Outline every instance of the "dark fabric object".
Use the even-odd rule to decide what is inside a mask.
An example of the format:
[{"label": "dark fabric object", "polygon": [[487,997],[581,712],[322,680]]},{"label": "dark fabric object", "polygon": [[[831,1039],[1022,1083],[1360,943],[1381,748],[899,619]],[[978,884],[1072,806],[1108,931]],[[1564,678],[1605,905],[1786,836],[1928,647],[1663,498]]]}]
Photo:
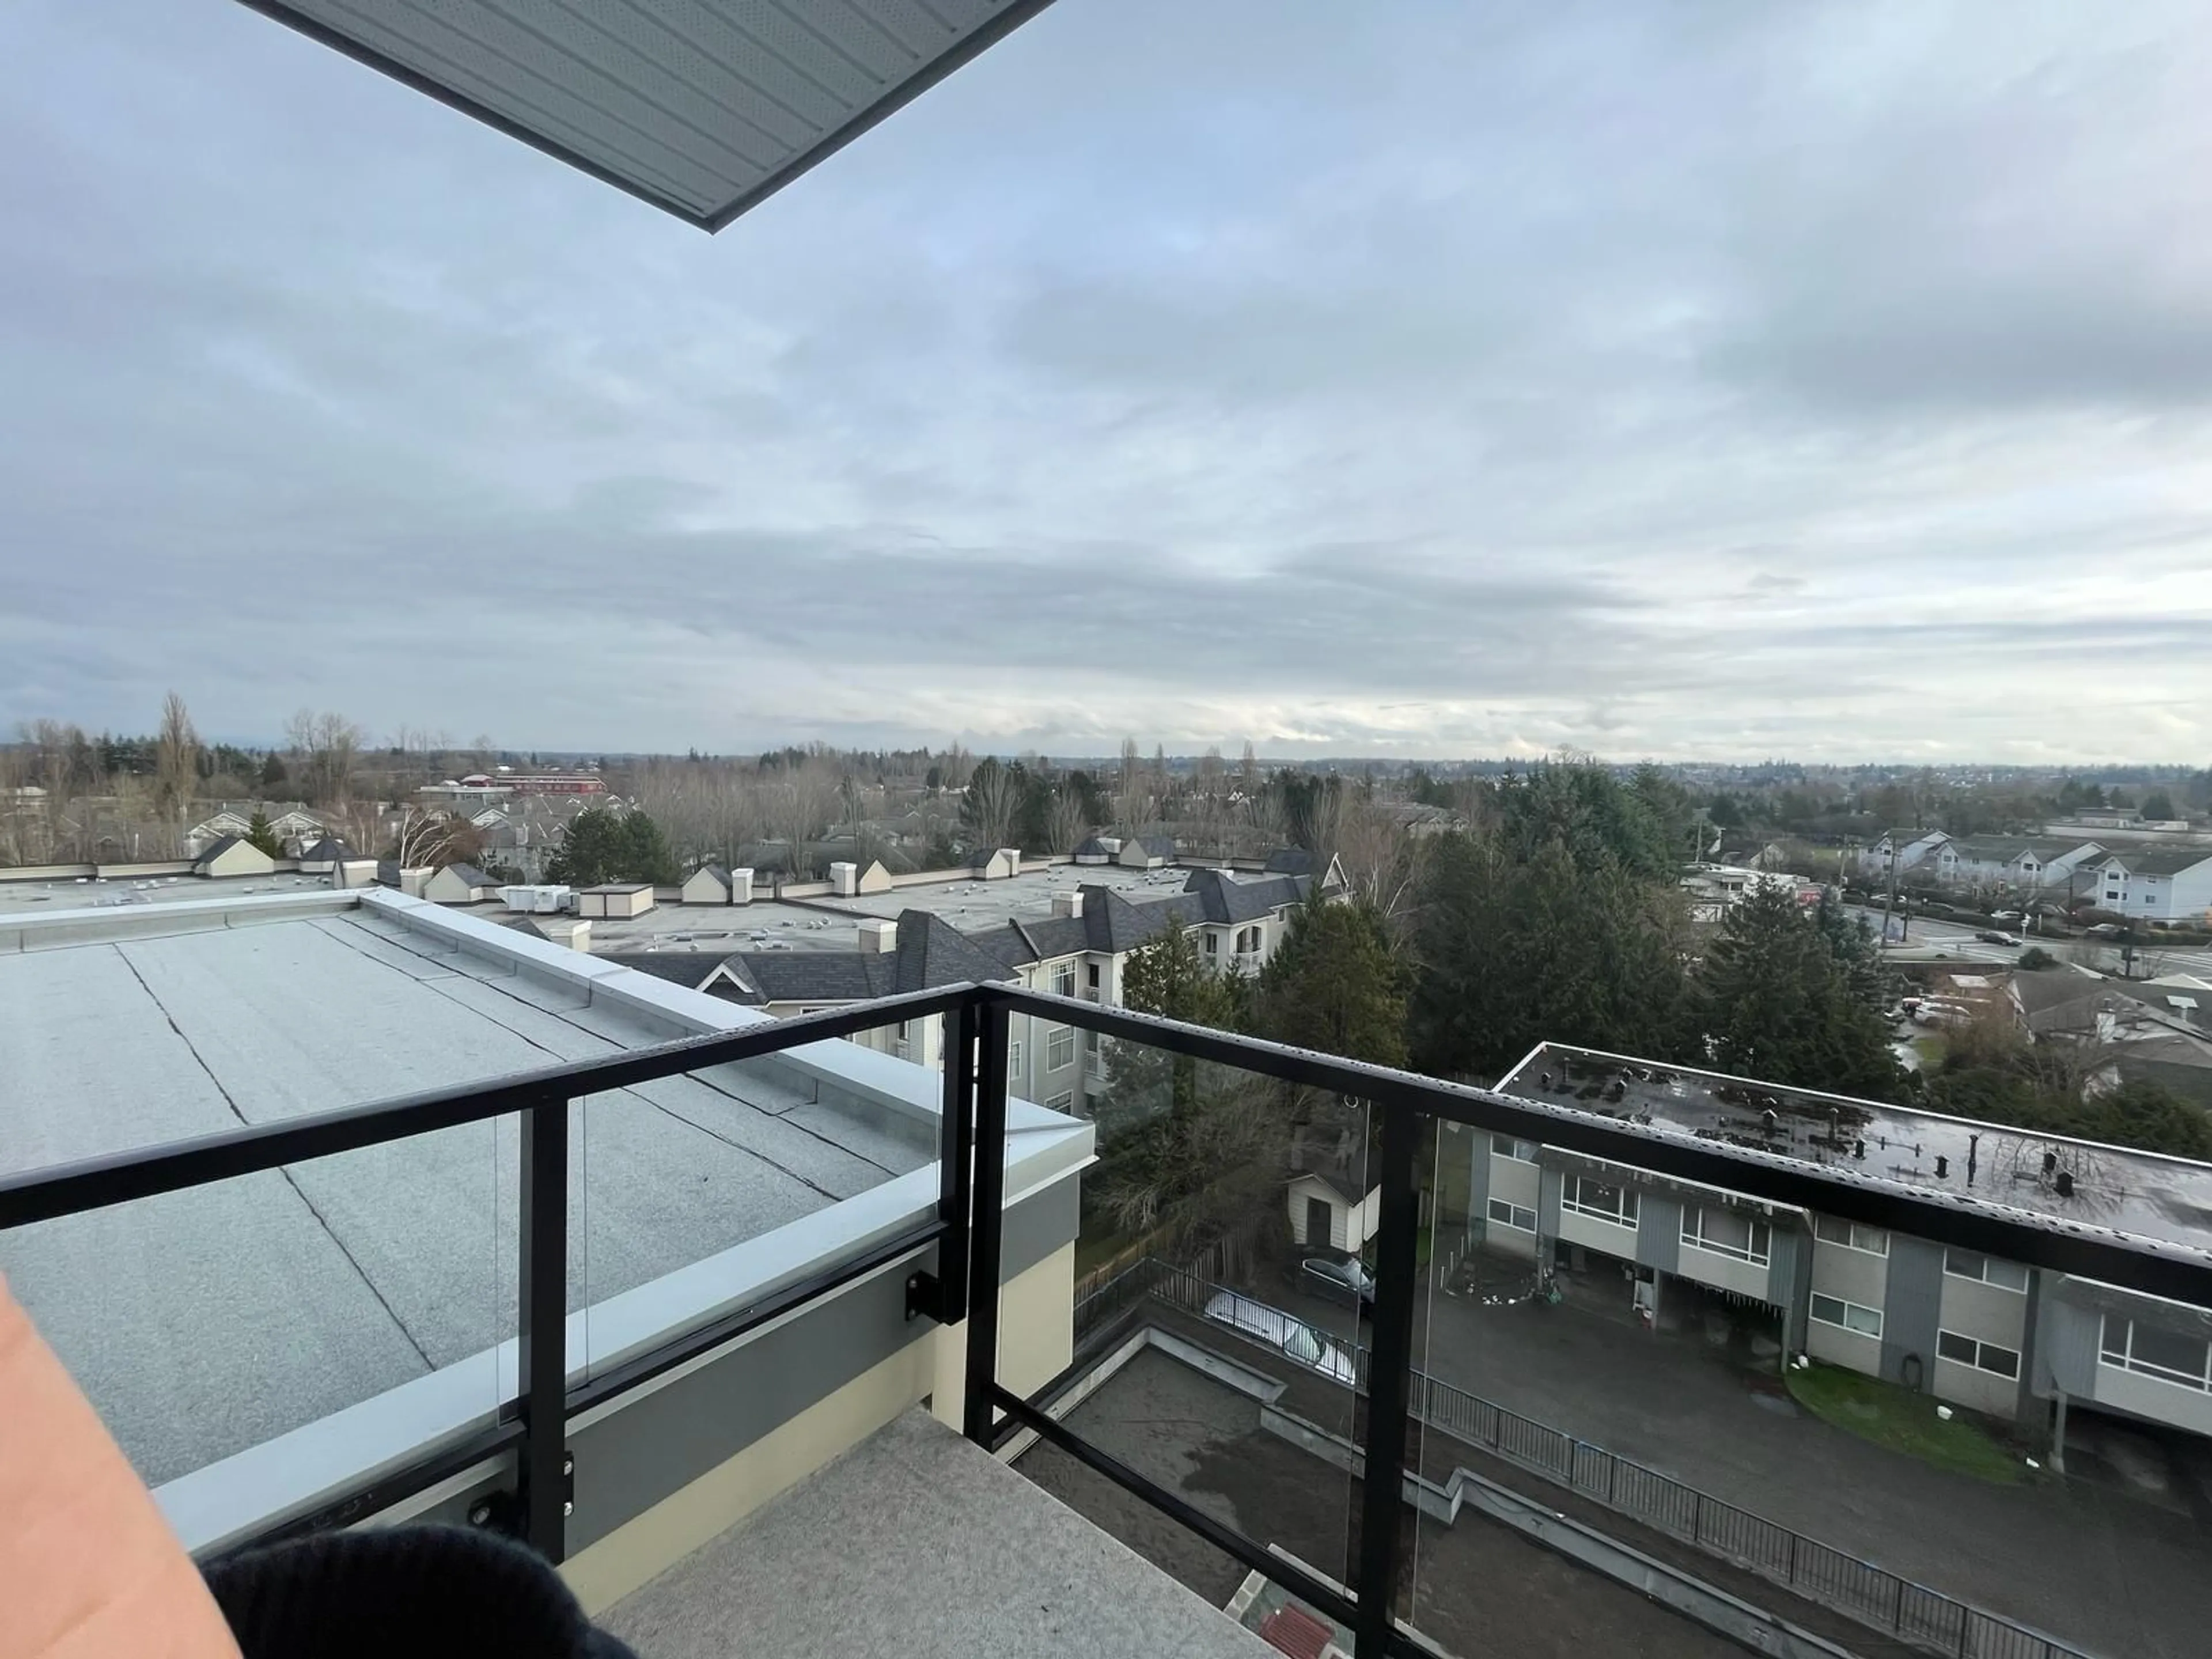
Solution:
[{"label": "dark fabric object", "polygon": [[628,1647],[592,1625],[553,1567],[526,1547],[494,1534],[449,1527],[404,1527],[314,1535],[266,1548],[245,1551],[207,1565],[202,1572],[246,1659],[635,1659]]}]

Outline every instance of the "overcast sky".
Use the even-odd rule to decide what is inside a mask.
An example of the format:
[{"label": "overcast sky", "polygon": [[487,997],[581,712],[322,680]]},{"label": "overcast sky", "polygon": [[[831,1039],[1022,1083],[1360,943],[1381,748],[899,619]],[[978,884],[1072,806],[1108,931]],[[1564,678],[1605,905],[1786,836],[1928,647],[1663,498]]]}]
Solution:
[{"label": "overcast sky", "polygon": [[44,715],[144,731],[173,686],[209,733],[270,738],[301,704],[524,746],[736,750],[811,738],[1075,753],[1255,741],[1263,754],[1511,755],[1571,745],[1619,757],[2212,760],[2212,12],[2179,3],[1497,4],[1067,0],[722,234],[711,239],[222,0],[6,0],[0,46],[0,725]]}]

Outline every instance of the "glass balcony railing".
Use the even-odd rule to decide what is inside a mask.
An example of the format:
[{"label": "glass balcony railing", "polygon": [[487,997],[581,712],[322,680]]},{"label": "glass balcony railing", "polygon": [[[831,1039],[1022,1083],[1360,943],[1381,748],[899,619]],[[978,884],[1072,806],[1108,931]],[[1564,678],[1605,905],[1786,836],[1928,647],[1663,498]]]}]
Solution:
[{"label": "glass balcony railing", "polygon": [[[1897,1156],[1853,1157],[1835,1114],[1734,1133],[1573,1091],[1481,1091],[994,984],[885,1000],[427,1094],[0,1177],[0,1261],[66,1359],[105,1346],[178,1389],[97,1401],[150,1480],[196,1480],[234,1512],[222,1542],[385,1513],[466,1479],[480,1512],[557,1560],[577,1545],[575,1439],[635,1401],[684,1400],[673,1383],[734,1343],[878,1282],[893,1288],[872,1319],[943,1331],[943,1356],[909,1385],[1038,1484],[1248,1624],[1300,1620],[1353,1653],[1845,1650],[2027,1659],[2192,1653],[2212,1614],[2212,1543],[2201,1522],[2212,1455],[2212,1258],[2185,1233],[2198,1166],[1975,1131],[1973,1186]],[[374,1277],[426,1356],[341,1353],[289,1316],[315,1289],[289,1279],[281,1226],[367,1205],[421,1218],[421,1258]],[[398,1413],[289,1497],[240,1486],[255,1449],[301,1426],[260,1414],[278,1394],[321,1419],[388,1407],[410,1365],[452,1380],[438,1410]],[[687,1114],[818,1191],[789,1217],[763,1192],[719,1189],[714,1169],[625,1170],[642,1152],[613,1127],[630,1113]],[[932,1109],[848,1069],[848,1102],[808,1098],[790,1068],[810,1043],[940,1021]],[[1088,1129],[1006,1095],[1009,1019],[1021,1014],[1095,1035],[1099,1066]],[[86,1297],[84,1274],[149,1253],[166,1211],[207,1209],[233,1255],[163,1263],[136,1302]],[[190,1286],[213,1283],[266,1327],[265,1341],[210,1370],[189,1345]],[[1068,1215],[1040,1230],[1024,1148],[1091,1134]],[[678,1269],[629,1257],[653,1230],[693,1236],[697,1260]],[[1631,1061],[1569,1057],[1647,1091],[1695,1088]],[[843,1111],[832,1161],[813,1116]]]}]

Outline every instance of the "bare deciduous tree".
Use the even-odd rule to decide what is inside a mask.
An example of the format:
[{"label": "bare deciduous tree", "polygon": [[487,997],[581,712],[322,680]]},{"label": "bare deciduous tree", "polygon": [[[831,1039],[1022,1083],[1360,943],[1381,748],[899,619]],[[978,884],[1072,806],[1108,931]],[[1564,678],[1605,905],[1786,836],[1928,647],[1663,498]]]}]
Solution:
[{"label": "bare deciduous tree", "polygon": [[1062,855],[1072,854],[1091,829],[1082,800],[1075,789],[1063,783],[1054,788],[1047,815],[1047,829],[1052,854]]},{"label": "bare deciduous tree", "polygon": [[970,851],[987,851],[1008,845],[1015,817],[1022,805],[1022,793],[1011,769],[997,763],[979,764],[969,776],[963,817],[969,830]]},{"label": "bare deciduous tree", "polygon": [[355,769],[362,739],[361,729],[340,714],[327,711],[319,714],[303,708],[292,716],[286,727],[287,740],[296,759],[303,793],[311,802],[342,807],[349,800]]},{"label": "bare deciduous tree", "polygon": [[197,786],[199,741],[183,698],[173,690],[165,696],[156,745],[155,765],[155,806],[161,817],[173,823],[177,839],[181,842]]}]

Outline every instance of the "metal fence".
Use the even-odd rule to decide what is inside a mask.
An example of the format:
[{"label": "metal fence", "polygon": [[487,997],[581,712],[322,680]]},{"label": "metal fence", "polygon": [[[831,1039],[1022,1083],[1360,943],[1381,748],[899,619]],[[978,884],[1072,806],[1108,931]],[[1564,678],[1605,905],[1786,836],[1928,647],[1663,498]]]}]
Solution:
[{"label": "metal fence", "polygon": [[[1804,1598],[1948,1659],[2090,1659],[2083,1651],[1922,1585],[1416,1370],[1412,1374],[1410,1411],[1418,1420],[1556,1483],[1622,1515],[1768,1579]],[[1218,1286],[1167,1261],[1148,1258],[1110,1276],[1095,1275],[1079,1286],[1074,1319],[1077,1344],[1109,1328],[1151,1297],[1196,1315]],[[1368,1352],[1361,1347],[1354,1356],[1364,1384]]]}]

